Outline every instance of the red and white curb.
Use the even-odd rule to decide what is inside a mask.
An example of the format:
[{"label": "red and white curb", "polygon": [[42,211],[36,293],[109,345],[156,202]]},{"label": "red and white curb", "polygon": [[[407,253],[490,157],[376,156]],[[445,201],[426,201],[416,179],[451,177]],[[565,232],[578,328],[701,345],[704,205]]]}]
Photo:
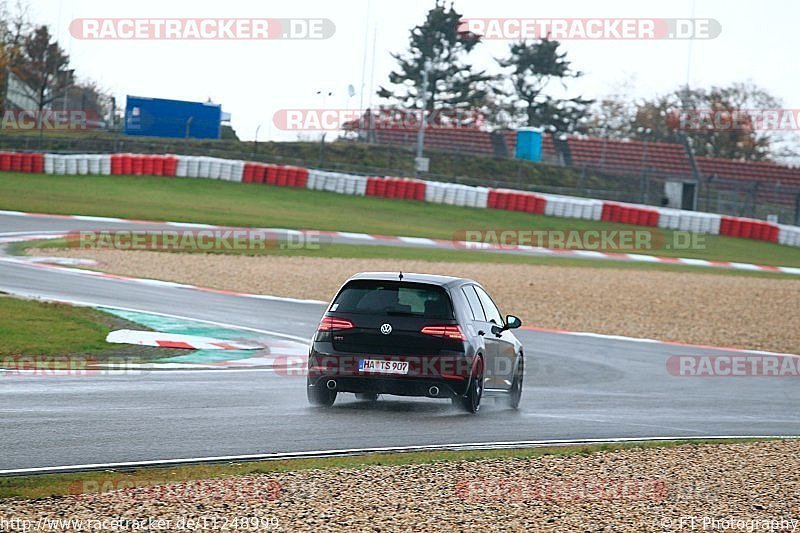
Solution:
[{"label": "red and white curb", "polygon": [[290,341],[282,342],[269,342],[270,354],[251,357],[244,359],[238,359],[211,363],[218,368],[234,369],[254,367],[269,367],[285,369],[293,369],[290,375],[300,375],[299,371],[305,371],[307,364],[308,353],[309,349],[307,344],[298,343]]},{"label": "red and white curb", "polygon": [[217,339],[208,337],[180,334],[146,331],[124,329],[110,332],[106,338],[106,342],[113,343],[195,350],[256,350],[265,348],[264,344],[253,342]]},{"label": "red and white curb", "polygon": [[[643,254],[603,252],[599,251],[549,248],[524,245],[497,245],[486,243],[401,236],[395,236],[337,231],[303,230],[280,228],[241,228],[194,223],[167,221],[157,221],[76,215],[59,215],[0,210],[0,215],[15,216],[44,217],[100,222],[159,225],[200,229],[232,230],[237,229],[268,233],[275,236],[286,235],[301,235],[309,237],[329,236],[333,243],[415,247],[435,249],[461,250],[494,252],[579,259],[600,260],[700,267],[762,272],[774,272],[800,276],[800,267],[775,266],[736,262],[719,261],[691,258],[667,257]],[[0,244],[43,239],[53,239],[63,237],[69,232],[33,234],[20,234],[4,234],[0,239]]]},{"label": "red and white curb", "polygon": [[[257,370],[284,371],[288,376],[303,375],[307,364],[308,344],[292,341],[272,340],[266,341],[258,347],[248,347],[243,343],[224,340],[215,340],[210,344],[198,342],[202,337],[158,333],[154,333],[162,342],[161,347],[194,349],[201,350],[215,349],[232,350],[261,350],[268,353],[259,353],[251,357],[213,362],[177,362],[165,361],[141,363],[124,363],[124,369],[133,371],[146,370],[158,371],[167,370]],[[120,370],[120,365],[107,365],[99,364],[98,368],[108,368]],[[209,347],[218,344],[227,345],[231,347]]]}]

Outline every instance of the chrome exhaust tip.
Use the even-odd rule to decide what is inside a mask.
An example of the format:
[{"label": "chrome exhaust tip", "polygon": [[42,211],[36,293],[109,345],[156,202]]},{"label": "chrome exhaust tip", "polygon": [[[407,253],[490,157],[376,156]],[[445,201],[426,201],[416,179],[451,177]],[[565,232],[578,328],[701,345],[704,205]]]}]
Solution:
[{"label": "chrome exhaust tip", "polygon": [[431,386],[428,392],[430,396],[438,396],[440,391],[438,387],[436,386]]},{"label": "chrome exhaust tip", "polygon": [[327,381],[326,385],[329,390],[335,390],[337,386],[337,384],[335,380],[331,379]]}]

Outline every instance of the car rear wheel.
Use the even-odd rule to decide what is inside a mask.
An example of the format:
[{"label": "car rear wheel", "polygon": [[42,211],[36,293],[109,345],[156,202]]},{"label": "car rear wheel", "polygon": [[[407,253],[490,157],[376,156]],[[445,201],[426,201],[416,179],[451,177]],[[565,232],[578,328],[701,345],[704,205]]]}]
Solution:
[{"label": "car rear wheel", "polygon": [[523,385],[524,367],[524,359],[520,353],[520,358],[518,363],[516,372],[515,372],[508,400],[508,406],[513,409],[518,409],[520,403]]},{"label": "car rear wheel", "polygon": [[363,401],[373,402],[377,401],[378,397],[378,393],[355,393],[356,400],[357,399]]},{"label": "car rear wheel", "polygon": [[337,394],[336,390],[330,390],[320,383],[315,386],[307,385],[307,397],[310,404],[316,406],[328,407],[334,404]]},{"label": "car rear wheel", "polygon": [[480,410],[480,405],[483,389],[483,360],[479,359],[468,389],[465,395],[453,399],[453,403],[457,404],[461,409],[469,413],[476,413]]}]

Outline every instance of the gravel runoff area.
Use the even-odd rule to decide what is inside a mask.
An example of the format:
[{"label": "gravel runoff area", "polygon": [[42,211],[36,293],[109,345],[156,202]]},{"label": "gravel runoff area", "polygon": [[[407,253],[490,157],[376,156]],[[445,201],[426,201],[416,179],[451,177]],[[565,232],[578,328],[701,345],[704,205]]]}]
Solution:
[{"label": "gravel runoff area", "polygon": [[22,520],[40,521],[46,519],[86,520],[83,525],[103,526],[100,520],[113,518],[130,521],[104,524],[132,528],[134,521],[149,521],[153,530],[160,518],[174,530],[193,521],[194,528],[241,530],[258,528],[278,530],[435,531],[469,530],[640,531],[713,530],[746,531],[800,531],[800,441],[777,441],[630,449],[569,456],[552,455],[521,459],[502,459],[399,466],[371,466],[358,469],[328,469],[254,475],[224,479],[31,500],[0,500],[0,530],[21,528]]},{"label": "gravel runoff area", "polygon": [[486,286],[504,312],[520,315],[525,324],[539,327],[661,339],[660,340],[798,353],[800,347],[800,280],[633,269],[594,268],[513,264],[433,262],[422,261],[196,254],[108,250],[48,250],[47,255],[62,255],[95,259],[101,262],[99,269],[118,274],[182,282],[209,287],[290,297],[329,300],[346,277],[361,271],[395,271],[447,274],[472,278]]}]

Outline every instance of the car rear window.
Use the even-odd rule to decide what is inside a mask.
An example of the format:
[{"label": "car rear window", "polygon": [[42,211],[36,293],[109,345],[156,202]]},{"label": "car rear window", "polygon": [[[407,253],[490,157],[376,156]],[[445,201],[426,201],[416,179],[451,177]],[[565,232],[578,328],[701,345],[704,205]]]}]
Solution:
[{"label": "car rear window", "polygon": [[441,287],[423,284],[401,282],[360,280],[348,283],[341,291],[331,305],[330,312],[360,313],[407,316],[417,316],[422,318],[443,319],[453,319],[453,313],[452,306],[448,295]]}]

